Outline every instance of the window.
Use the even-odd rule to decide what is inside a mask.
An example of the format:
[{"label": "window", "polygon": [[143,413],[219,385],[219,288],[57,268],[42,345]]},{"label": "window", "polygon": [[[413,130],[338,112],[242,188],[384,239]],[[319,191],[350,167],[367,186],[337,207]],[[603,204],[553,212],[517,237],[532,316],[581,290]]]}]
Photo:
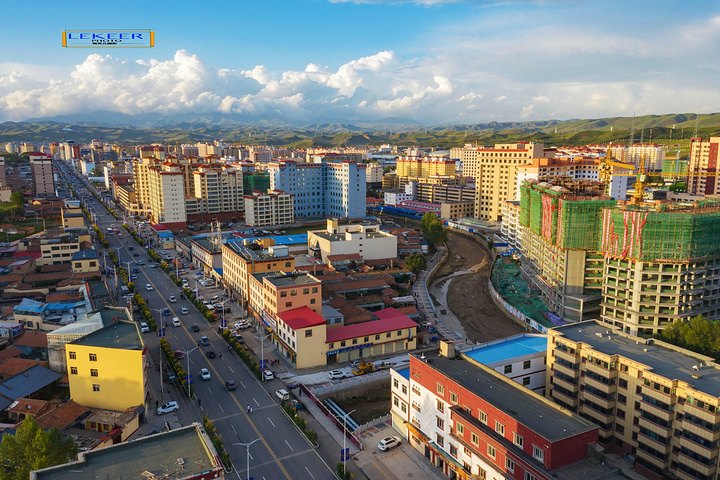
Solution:
[{"label": "window", "polygon": [[523,369],[530,369],[531,367],[531,361],[529,360],[525,361],[524,361],[523,365]]},{"label": "window", "polygon": [[524,386],[528,386],[530,383],[530,377],[524,377],[522,380],[522,385]]},{"label": "window", "polygon": [[287,292],[285,291],[281,291],[280,293],[280,297],[283,298],[287,297]]},{"label": "window", "polygon": [[533,445],[533,457],[538,460],[542,462],[544,459],[544,451],[536,446]]},{"label": "window", "polygon": [[402,393],[406,395],[407,393],[407,387],[406,385],[402,385]]},{"label": "window", "polygon": [[496,421],[495,424],[495,431],[501,435],[505,436],[504,435],[504,425],[499,422]]},{"label": "window", "polygon": [[356,338],[352,340],[352,344],[355,345],[358,343],[358,339]]},{"label": "window", "polygon": [[512,373],[512,365],[508,365],[504,366],[504,373],[507,374]]},{"label": "window", "polygon": [[525,472],[524,480],[535,480],[535,476],[527,472]]},{"label": "window", "polygon": [[438,446],[443,447],[444,445],[444,437],[438,434],[436,434],[436,442]]},{"label": "window", "polygon": [[444,396],[444,386],[441,384],[437,383],[437,391],[438,395],[440,395]]},{"label": "window", "polygon": [[401,405],[401,409],[404,414],[407,410],[407,407],[405,403],[402,403]]},{"label": "window", "polygon": [[458,396],[456,393],[452,392],[450,392],[450,399],[451,403],[456,404],[458,403]]},{"label": "window", "polygon": [[460,435],[464,435],[464,425],[460,423],[456,423],[456,425],[457,433]]},{"label": "window", "polygon": [[478,447],[479,444],[479,437],[477,434],[473,433],[471,435],[471,443]]},{"label": "window", "polygon": [[450,453],[453,457],[457,457],[458,452],[457,447],[457,446],[451,444],[450,447]]},{"label": "window", "polygon": [[387,332],[386,334],[386,338],[391,338],[391,332]]},{"label": "window", "polygon": [[98,370],[96,369],[91,369],[90,372],[91,377],[98,377]]},{"label": "window", "polygon": [[395,389],[399,388],[399,384],[398,379],[394,379],[393,381],[393,385]]},{"label": "window", "polygon": [[287,308],[292,307],[292,302],[286,302],[285,305]]},{"label": "window", "polygon": [[496,457],[496,448],[491,445],[487,445],[487,453],[490,458],[495,459]]},{"label": "window", "polygon": [[341,347],[347,346],[346,345],[346,341],[342,340],[344,341],[341,341]]},{"label": "window", "polygon": [[375,340],[380,340],[380,335],[378,334],[376,335],[375,336]]},{"label": "window", "polygon": [[505,465],[508,472],[514,472],[514,461],[511,459],[506,457]]},{"label": "window", "polygon": [[99,392],[100,390],[100,386],[97,384],[93,384],[93,392]]},{"label": "window", "polygon": [[438,428],[444,430],[444,421],[442,418],[438,417],[436,417],[436,423]]},{"label": "window", "polygon": [[444,413],[444,403],[438,400],[437,403],[437,410],[442,413],[443,411]]},{"label": "window", "polygon": [[304,288],[303,291],[303,295],[308,295],[309,293],[309,288]]},{"label": "window", "polygon": [[89,361],[97,361],[97,355],[92,353],[90,354],[89,355]]},{"label": "window", "polygon": [[479,419],[482,423],[487,424],[487,415],[485,412],[481,411],[479,411]]},{"label": "window", "polygon": [[312,287],[312,293],[318,293],[318,287]]},{"label": "window", "polygon": [[78,374],[78,370],[77,367],[70,367],[70,372],[72,375],[76,375]]},{"label": "window", "polygon": [[70,351],[69,354],[69,359],[75,360],[76,358],[76,352],[72,351]]},{"label": "window", "polygon": [[396,397],[394,397],[394,405],[397,407],[399,407],[399,399]]}]

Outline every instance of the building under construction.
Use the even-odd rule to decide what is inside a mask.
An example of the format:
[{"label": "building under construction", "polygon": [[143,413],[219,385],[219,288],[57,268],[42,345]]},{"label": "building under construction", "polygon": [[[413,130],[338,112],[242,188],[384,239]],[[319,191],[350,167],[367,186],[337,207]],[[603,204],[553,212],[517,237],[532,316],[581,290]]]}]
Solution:
[{"label": "building under construction", "polygon": [[677,320],[700,314],[712,319],[720,317],[720,198],[708,197],[703,202],[681,203],[648,203],[634,204],[616,201],[602,194],[602,185],[595,182],[563,182],[559,184],[526,181],[521,188],[519,224],[524,227],[520,235],[523,254],[522,270],[529,284],[538,287],[549,307],[567,322],[598,318],[634,335],[651,335]]}]

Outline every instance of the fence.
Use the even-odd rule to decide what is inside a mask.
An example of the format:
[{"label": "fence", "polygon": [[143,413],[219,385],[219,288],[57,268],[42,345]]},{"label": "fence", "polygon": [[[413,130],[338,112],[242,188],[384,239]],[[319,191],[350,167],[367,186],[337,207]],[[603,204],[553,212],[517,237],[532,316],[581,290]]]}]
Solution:
[{"label": "fence", "polygon": [[327,417],[333,421],[337,428],[341,430],[349,441],[354,444],[357,448],[362,449],[361,443],[354,434],[345,427],[343,423],[334,416],[321,401],[319,401],[315,395],[303,384],[298,384],[298,386],[303,392]]},{"label": "fence", "polygon": [[385,416],[377,418],[366,423],[360,426],[356,433],[361,433],[367,430],[380,424],[390,422],[393,414],[386,414]]},{"label": "fence", "polygon": [[505,311],[511,318],[524,327],[530,327],[534,330],[541,333],[547,334],[548,328],[540,324],[535,320],[527,316],[504,300],[500,294],[495,290],[491,280],[489,280],[488,285],[489,291],[494,302],[497,306]]},{"label": "fence", "polygon": [[389,384],[389,370],[378,370],[374,372],[358,376],[354,376],[347,378],[342,382],[337,382],[312,388],[313,393],[317,396],[324,398],[335,392],[348,392],[354,388],[358,387],[367,388],[368,384],[377,383],[385,383]]}]

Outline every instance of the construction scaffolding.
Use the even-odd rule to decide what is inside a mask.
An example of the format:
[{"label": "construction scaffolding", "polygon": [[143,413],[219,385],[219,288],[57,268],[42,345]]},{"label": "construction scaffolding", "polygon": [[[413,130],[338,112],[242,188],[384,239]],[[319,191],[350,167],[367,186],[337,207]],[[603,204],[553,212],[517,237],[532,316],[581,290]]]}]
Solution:
[{"label": "construction scaffolding", "polygon": [[621,204],[614,208],[604,209],[602,213],[602,231],[598,249],[607,257],[648,262],[674,262],[685,263],[720,256],[720,198],[710,197],[704,201],[686,204],[635,205]]}]

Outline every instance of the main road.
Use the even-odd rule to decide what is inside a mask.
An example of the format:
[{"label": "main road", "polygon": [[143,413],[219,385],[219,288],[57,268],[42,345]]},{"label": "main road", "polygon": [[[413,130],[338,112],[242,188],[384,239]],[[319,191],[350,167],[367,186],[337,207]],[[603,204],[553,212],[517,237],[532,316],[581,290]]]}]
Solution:
[{"label": "main road", "polygon": [[[284,386],[278,379],[261,384],[240,359],[227,349],[226,343],[217,332],[217,324],[210,325],[189,301],[180,299],[180,290],[161,269],[147,267],[152,261],[144,250],[128,234],[122,239],[106,234],[106,239],[123,264],[141,259],[146,264],[139,268],[135,282],[137,291],[148,301],[149,308],[159,310],[170,309],[172,315],[164,316],[158,311],[153,312],[157,319],[167,322],[165,336],[174,350],[191,350],[197,347],[201,336],[210,338],[210,346],[202,346],[189,354],[190,372],[193,378],[194,398],[188,400],[177,387],[165,385],[164,398],[157,399],[160,403],[171,400],[180,401],[179,420],[184,424],[202,420],[203,414],[213,421],[233,462],[234,472],[238,479],[246,478],[247,454],[245,447],[233,444],[254,442],[250,448],[250,476],[257,480],[296,479],[320,480],[337,478],[333,471],[322,459],[303,434],[297,429],[278,404],[274,392]],[[104,232],[113,223],[123,235],[127,233],[121,225],[93,195],[86,195],[85,205],[95,217],[97,226]],[[84,197],[80,190],[94,188],[70,170],[66,164],[61,163],[65,174],[80,197]],[[159,343],[157,333],[144,333],[145,342],[150,350],[156,351]],[[203,381],[199,373],[203,367],[211,371],[211,380]],[[224,387],[227,380],[235,381],[238,389],[230,392]],[[160,373],[153,371],[148,373],[152,382],[159,382]],[[173,327],[170,320],[174,316],[181,320],[181,327]],[[217,356],[211,359],[205,353],[212,350]],[[128,271],[131,275],[137,264],[131,263]],[[187,307],[189,314],[181,315],[181,307]],[[168,301],[172,294],[177,298],[176,304]],[[192,325],[199,327],[199,332],[191,332]],[[153,287],[151,292],[145,289],[146,283]]]}]

